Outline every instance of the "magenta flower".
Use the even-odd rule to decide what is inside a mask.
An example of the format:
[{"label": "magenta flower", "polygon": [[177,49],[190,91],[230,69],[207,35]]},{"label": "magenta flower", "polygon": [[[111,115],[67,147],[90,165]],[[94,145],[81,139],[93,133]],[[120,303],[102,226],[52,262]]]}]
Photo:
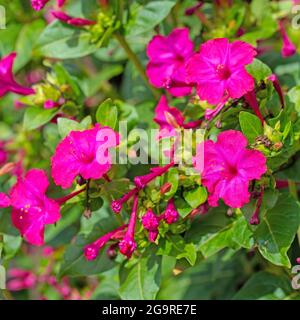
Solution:
[{"label": "magenta flower", "polygon": [[[94,128],[82,131],[73,131],[58,144],[54,155],[51,160],[52,166],[52,176],[56,184],[61,186],[64,188],[69,188],[77,175],[81,175],[85,179],[100,179],[104,174],[110,170],[111,166],[111,157],[109,156],[108,149],[117,146],[119,143],[119,136],[111,129],[107,127],[101,127],[97,124]],[[103,152],[103,157],[97,158],[97,154],[101,155]]]},{"label": "magenta flower", "polygon": [[181,112],[177,109],[168,105],[168,102],[165,96],[162,96],[160,99],[158,104],[155,109],[155,116],[154,120],[160,127],[159,138],[164,137],[176,136],[176,128],[182,127],[184,122],[184,117]]},{"label": "magenta flower", "polygon": [[69,15],[64,12],[60,11],[51,11],[52,15],[57,19],[70,25],[77,26],[75,27],[81,26],[85,26],[94,25],[96,22],[92,20],[86,19],[85,18],[73,17]]},{"label": "magenta flower", "polygon": [[193,54],[193,43],[189,38],[189,31],[186,27],[181,29],[174,29],[168,36],[156,35],[149,43],[147,49],[147,55],[150,60],[147,66],[147,75],[152,85],[159,88],[166,88],[173,96],[184,96],[190,94],[192,89],[190,85],[186,81],[186,76],[185,65],[187,61]]},{"label": "magenta flower", "polygon": [[1,192],[0,193],[0,208],[5,208],[10,206],[11,204],[10,198],[5,194]]},{"label": "magenta flower", "polygon": [[[196,169],[201,173],[202,183],[207,188],[209,193],[208,201],[209,205],[213,207],[218,206],[218,201],[221,197],[228,206],[235,208],[239,208],[249,202],[250,198],[250,194],[248,190],[249,182],[255,179],[259,179],[267,171],[265,156],[260,152],[256,150],[250,150],[246,149],[248,143],[246,138],[241,132],[233,130],[228,130],[219,134],[216,142],[209,140],[204,142],[204,167],[202,174],[201,172],[202,168],[201,161],[195,162]],[[197,157],[202,156],[201,152],[197,152]],[[199,150],[202,150],[203,146],[198,145]]]},{"label": "magenta flower", "polygon": [[168,201],[166,209],[163,215],[163,218],[167,224],[172,224],[176,222],[179,218],[179,214],[176,208],[174,203],[174,199],[173,198]]},{"label": "magenta flower", "polygon": [[57,202],[48,198],[45,194],[49,184],[47,177],[44,171],[37,169],[32,169],[27,172],[23,180],[20,176],[17,182],[12,188],[10,192],[12,211],[12,221],[14,225],[20,232],[23,237],[30,243],[36,245],[42,245],[44,242],[44,229],[46,224],[53,224],[60,219],[60,208]]},{"label": "magenta flower", "polygon": [[9,270],[8,274],[11,279],[8,281],[7,286],[8,290],[15,291],[25,290],[28,289],[35,287],[38,281],[38,277],[31,271],[23,269],[14,268]]},{"label": "magenta flower", "polygon": [[149,234],[149,241],[154,243],[158,235],[158,230],[160,218],[153,213],[152,209],[148,209],[148,211],[143,215],[141,219],[144,229],[148,230]]},{"label": "magenta flower", "polygon": [[33,9],[37,11],[39,11],[44,8],[44,6],[51,0],[31,0],[31,4]]},{"label": "magenta flower", "polygon": [[19,84],[15,81],[12,69],[13,67],[13,63],[16,57],[16,53],[14,52],[4,57],[0,60],[0,97],[4,96],[6,93],[11,92],[22,95],[27,95],[34,94],[34,90],[33,89],[24,87]]},{"label": "magenta flower", "polygon": [[246,93],[254,89],[254,80],[250,74],[246,71],[245,66],[252,62],[256,53],[255,49],[250,45],[242,41],[235,41],[231,43],[225,38],[220,38],[207,41],[200,46],[200,52],[194,55],[189,61],[186,68],[187,76],[187,80],[192,83],[196,83],[197,87],[197,92],[201,100],[205,100],[210,104],[217,104],[222,102],[224,97],[233,98],[240,98]]},{"label": "magenta flower", "polygon": [[296,46],[295,46],[289,38],[284,26],[284,22],[281,20],[278,22],[279,26],[279,30],[282,37],[283,44],[282,48],[281,53],[283,57],[289,57],[295,54],[297,50]]},{"label": "magenta flower", "polygon": [[202,120],[192,121],[184,124],[185,119],[183,115],[180,110],[179,110],[174,107],[170,107],[167,100],[165,96],[162,96],[159,101],[155,109],[155,116],[153,120],[161,127],[159,132],[158,139],[176,136],[176,129],[183,128],[187,129],[191,129],[196,127],[201,124]]},{"label": "magenta flower", "polygon": [[56,102],[52,100],[47,100],[46,102],[45,100],[44,107],[45,109],[49,109],[56,108],[60,106],[60,103],[58,102]]},{"label": "magenta flower", "polygon": [[57,4],[59,8],[60,7],[64,6],[64,5],[66,1],[67,0],[57,0]]},{"label": "magenta flower", "polygon": [[133,203],[133,206],[131,215],[127,230],[125,234],[123,239],[120,241],[119,246],[120,252],[124,255],[129,259],[130,258],[137,247],[137,245],[134,239],[136,222],[137,218],[138,204],[138,197],[139,196],[135,195]]},{"label": "magenta flower", "polygon": [[84,251],[85,258],[88,260],[92,260],[96,259],[98,255],[100,250],[111,240],[115,237],[116,234],[120,233],[120,231],[123,231],[127,226],[126,224],[104,235],[92,243],[85,246]]}]

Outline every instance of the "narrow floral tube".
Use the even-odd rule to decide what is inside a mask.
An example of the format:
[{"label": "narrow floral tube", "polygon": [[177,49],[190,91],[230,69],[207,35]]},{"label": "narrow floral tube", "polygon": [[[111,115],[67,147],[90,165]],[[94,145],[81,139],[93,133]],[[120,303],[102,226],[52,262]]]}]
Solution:
[{"label": "narrow floral tube", "polygon": [[84,255],[87,260],[92,260],[96,259],[102,247],[104,247],[108,241],[109,241],[118,233],[123,230],[127,227],[127,224],[125,224],[104,235],[92,243],[85,246],[84,249]]},{"label": "narrow floral tube", "polygon": [[138,197],[139,196],[135,195],[133,205],[132,211],[130,219],[128,226],[128,228],[123,239],[120,241],[119,246],[120,252],[124,255],[129,259],[132,255],[133,253],[136,249],[137,245],[134,238],[135,232],[135,228],[137,219],[138,203]]}]

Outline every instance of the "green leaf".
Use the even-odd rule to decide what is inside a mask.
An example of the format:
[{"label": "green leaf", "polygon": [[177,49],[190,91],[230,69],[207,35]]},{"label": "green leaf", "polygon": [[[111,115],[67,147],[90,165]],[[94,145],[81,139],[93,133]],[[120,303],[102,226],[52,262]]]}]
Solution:
[{"label": "green leaf", "polygon": [[192,243],[188,243],[179,235],[174,235],[170,236],[166,236],[168,237],[165,239],[161,239],[159,245],[157,252],[158,255],[162,255],[166,256],[175,257],[176,259],[180,259],[184,258],[188,261],[190,265],[194,265],[196,261],[197,255],[197,251],[195,245]]},{"label": "green leaf", "polygon": [[96,114],[96,118],[97,122],[101,124],[103,126],[107,126],[113,129],[115,128],[117,123],[118,117],[118,111],[117,107],[113,104],[112,100],[110,98],[106,100],[98,107]]},{"label": "green leaf", "polygon": [[235,250],[242,247],[247,248],[251,248],[253,244],[252,233],[245,218],[241,215],[235,218],[234,217],[230,218],[226,216],[226,208],[222,206],[211,210],[204,216],[195,221],[185,235],[186,241],[192,242],[197,246],[197,250],[201,252],[205,257],[209,257],[213,255],[224,248],[229,247]]},{"label": "green leaf", "polygon": [[77,276],[96,275],[111,269],[115,266],[115,263],[107,257],[106,249],[102,248],[97,258],[92,261],[87,261],[84,256],[83,253],[84,246],[93,242],[103,235],[119,226],[115,216],[111,214],[111,212],[103,207],[97,212],[93,213],[92,219],[94,215],[98,215],[99,217],[94,225],[83,230],[81,232],[76,238],[75,242],[72,242],[66,249],[59,272],[59,276],[61,277],[65,275],[70,276]]},{"label": "green leaf", "polygon": [[290,267],[291,265],[288,257],[287,252],[291,245],[299,226],[300,216],[300,204],[289,194],[280,194],[276,205],[263,216],[259,225],[254,233],[254,238],[258,244],[258,248],[260,252],[266,259],[275,264],[281,266]]},{"label": "green leaf", "polygon": [[97,46],[91,42],[91,36],[89,32],[81,28],[75,28],[62,23],[58,21],[54,21],[45,28],[38,41],[36,49],[37,53],[44,56],[51,58],[66,59],[70,59],[82,57],[91,54],[97,50]]},{"label": "green leaf", "polygon": [[8,260],[14,257],[20,248],[20,247],[22,243],[22,239],[20,235],[16,236],[8,235],[4,234],[3,241],[4,239],[4,256],[5,260]]},{"label": "green leaf", "polygon": [[173,197],[177,190],[178,189],[179,179],[178,169],[176,168],[171,168],[164,176],[164,183],[165,183],[169,182],[171,185],[171,187],[169,191],[164,194],[164,196],[167,200]]},{"label": "green leaf", "polygon": [[259,136],[263,134],[263,127],[258,117],[248,112],[242,111],[239,115],[239,120],[240,124],[243,134],[247,137],[248,141],[250,144],[255,142],[255,139]]},{"label": "green leaf", "polygon": [[33,130],[38,128],[47,123],[56,115],[58,111],[57,108],[49,109],[44,109],[36,107],[27,107],[24,117],[23,126],[25,130]]},{"label": "green leaf", "polygon": [[76,240],[76,242],[68,247],[65,252],[64,256],[64,260],[62,264],[60,269],[59,276],[61,277],[65,275],[70,276],[85,276],[96,275],[113,268],[114,262],[108,258],[106,252],[105,248],[102,249],[96,259],[92,261],[87,261],[83,254],[83,247],[87,244],[87,240],[81,235],[79,235]]},{"label": "green leaf", "polygon": [[191,212],[193,208],[183,199],[182,198],[179,198],[175,199],[175,206],[179,214],[182,218],[184,218]]},{"label": "green leaf", "polygon": [[240,290],[234,295],[233,300],[250,300],[259,299],[267,295],[275,292],[279,288],[287,293],[291,291],[290,280],[285,276],[278,275],[272,274],[268,272],[258,272],[252,276]]},{"label": "green leaf", "polygon": [[161,275],[161,267],[162,257],[155,254],[155,252],[151,251],[146,254],[146,253],[138,259],[136,263],[132,266],[131,264],[125,264],[121,267],[120,272],[120,287],[119,292],[122,300],[154,300],[160,287]]},{"label": "green leaf", "polygon": [[299,85],[294,87],[288,92],[288,96],[291,102],[295,104],[295,108],[298,114],[300,114],[300,87]]},{"label": "green leaf", "polygon": [[259,60],[255,58],[251,64],[246,66],[247,71],[254,77],[256,81],[260,81],[263,80],[272,74],[272,70],[265,64]]},{"label": "green leaf", "polygon": [[15,49],[18,54],[15,61],[14,66],[14,71],[16,72],[26,65],[31,59],[33,55],[33,48],[35,44],[45,25],[45,22],[42,20],[35,20],[31,23],[24,24],[24,25],[20,31],[16,43]]},{"label": "green leaf", "polygon": [[201,186],[198,186],[192,190],[186,191],[183,194],[183,196],[186,201],[192,208],[196,208],[200,205],[204,203],[207,199],[207,193],[206,188],[205,188]]},{"label": "green leaf", "polygon": [[173,7],[175,6],[176,2],[174,1],[151,1],[144,6],[140,8],[137,14],[135,21],[131,26],[130,33],[129,31],[129,36],[136,36],[150,31],[157,25],[167,17]]}]

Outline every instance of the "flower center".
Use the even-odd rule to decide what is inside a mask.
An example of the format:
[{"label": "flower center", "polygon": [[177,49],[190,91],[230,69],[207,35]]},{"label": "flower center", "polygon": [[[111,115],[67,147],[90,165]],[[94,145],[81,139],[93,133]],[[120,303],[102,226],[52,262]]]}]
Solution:
[{"label": "flower center", "polygon": [[216,72],[219,77],[223,80],[227,80],[230,76],[231,75],[230,71],[228,67],[222,64],[218,64],[216,68]]}]

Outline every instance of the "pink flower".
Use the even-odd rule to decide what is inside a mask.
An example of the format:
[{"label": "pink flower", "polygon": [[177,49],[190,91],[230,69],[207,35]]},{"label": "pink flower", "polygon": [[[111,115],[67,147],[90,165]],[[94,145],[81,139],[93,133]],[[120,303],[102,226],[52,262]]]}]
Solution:
[{"label": "pink flower", "polygon": [[175,136],[176,134],[176,128],[178,128],[182,126],[184,122],[184,117],[181,112],[177,109],[168,105],[168,102],[165,96],[162,96],[159,101],[158,105],[155,109],[155,116],[154,120],[160,127],[159,138],[162,137]]},{"label": "pink flower", "polygon": [[60,7],[64,6],[64,5],[66,1],[67,0],[57,0],[57,4],[59,8]]},{"label": "pink flower", "polygon": [[70,25],[77,26],[86,26],[93,25],[97,22],[88,19],[76,17],[73,17],[69,15],[64,12],[60,11],[52,11],[52,15],[59,20],[66,23]]},{"label": "pink flower", "polygon": [[[233,130],[228,130],[219,134],[216,142],[209,140],[204,142],[204,168],[201,175],[202,179],[202,183],[208,190],[210,194],[208,200],[209,205],[214,207],[218,205],[218,201],[221,197],[227,205],[234,208],[239,208],[250,201],[250,194],[248,190],[249,182],[255,179],[259,179],[267,171],[265,156],[260,152],[256,150],[251,150],[245,149],[248,143],[246,138],[241,132]],[[202,166],[195,163],[196,169],[201,172]],[[202,146],[198,144],[197,149],[202,151]],[[196,152],[198,156],[202,156],[200,152]]]},{"label": "pink flower", "polygon": [[10,198],[5,194],[1,192],[0,193],[0,208],[5,208],[10,206],[11,204]]},{"label": "pink flower", "polygon": [[47,100],[46,102],[45,100],[44,107],[46,109],[50,109],[55,108],[60,106],[60,103],[56,102],[52,100]]},{"label": "pink flower", "polygon": [[284,27],[284,23],[281,19],[278,24],[279,24],[279,30],[282,37],[283,44],[282,48],[281,53],[283,57],[288,57],[293,55],[296,53],[297,49],[296,47],[289,38],[287,33]]},{"label": "pink flower", "polygon": [[161,96],[161,97],[155,109],[155,116],[153,120],[160,126],[160,129],[158,139],[162,138],[176,136],[176,129],[180,128],[184,128],[188,129],[197,127],[203,120],[191,121],[193,122],[184,123],[185,119],[183,115],[180,110],[179,110],[174,107],[170,107],[167,100],[165,96]]},{"label": "pink flower", "polygon": [[0,97],[4,96],[5,94],[9,92],[13,92],[17,94],[26,95],[34,94],[34,90],[33,89],[24,87],[17,83],[14,78],[13,71],[12,71],[14,59],[16,58],[16,53],[14,52],[4,57],[0,60]]},{"label": "pink flower", "polygon": [[207,41],[200,46],[200,52],[194,55],[189,61],[186,68],[187,76],[187,80],[197,84],[197,92],[201,100],[205,100],[211,104],[217,104],[221,102],[225,96],[232,98],[240,98],[246,93],[254,89],[254,80],[250,74],[246,71],[245,66],[252,62],[256,53],[255,49],[250,45],[242,41],[235,41],[230,44],[228,38],[220,38]]},{"label": "pink flower", "polygon": [[49,184],[47,177],[44,171],[37,169],[30,169],[23,180],[20,176],[17,182],[12,188],[10,192],[12,211],[12,221],[14,225],[20,232],[23,237],[30,243],[36,245],[42,245],[44,242],[44,228],[46,224],[53,224],[60,219],[60,208],[57,202],[48,198],[45,194]]},{"label": "pink flower", "polygon": [[13,278],[8,281],[7,286],[8,290],[14,291],[18,291],[33,288],[37,284],[38,280],[37,276],[32,272],[28,270],[22,269],[14,268],[9,270],[8,274],[11,278]]},{"label": "pink flower", "polygon": [[148,211],[142,216],[141,221],[142,219],[142,224],[144,228],[145,229],[149,231],[149,241],[154,243],[158,235],[158,230],[160,218],[153,213],[152,209],[148,209]]},{"label": "pink flower", "polygon": [[147,54],[150,60],[147,66],[147,75],[152,85],[159,88],[166,88],[173,96],[184,96],[190,94],[192,89],[190,85],[186,83],[186,78],[185,65],[187,61],[193,54],[193,43],[189,38],[189,31],[186,27],[181,29],[174,29],[168,36],[156,35],[149,43],[147,49]]},{"label": "pink flower", "polygon": [[96,259],[98,255],[100,250],[111,240],[118,234],[126,228],[127,226],[125,223],[124,225],[104,235],[92,243],[85,246],[84,251],[84,255],[87,260],[92,260]]},{"label": "pink flower", "polygon": [[[52,176],[56,184],[66,188],[71,187],[73,181],[77,175],[81,175],[85,179],[100,179],[104,174],[110,170],[111,166],[111,158],[108,153],[108,149],[119,144],[119,136],[111,129],[107,127],[101,127],[97,124],[94,128],[82,131],[73,131],[58,144],[54,155],[51,160],[52,164]],[[97,154],[101,151],[105,155],[101,159],[97,158]]]},{"label": "pink flower", "polygon": [[172,224],[176,222],[179,218],[179,214],[176,208],[174,203],[174,199],[170,199],[167,204],[167,205],[164,215],[163,213],[163,218],[167,224]]},{"label": "pink flower", "polygon": [[31,4],[33,9],[37,11],[39,11],[44,8],[44,6],[51,0],[31,0]]},{"label": "pink flower", "polygon": [[123,239],[120,241],[119,246],[120,252],[124,255],[129,259],[130,258],[137,247],[137,245],[134,239],[136,222],[137,218],[138,202],[138,197],[139,196],[135,195],[134,200],[132,211],[127,231],[126,232]]},{"label": "pink flower", "polygon": [[54,252],[54,248],[51,246],[45,246],[43,249],[42,255],[45,257],[47,257],[51,256]]}]

